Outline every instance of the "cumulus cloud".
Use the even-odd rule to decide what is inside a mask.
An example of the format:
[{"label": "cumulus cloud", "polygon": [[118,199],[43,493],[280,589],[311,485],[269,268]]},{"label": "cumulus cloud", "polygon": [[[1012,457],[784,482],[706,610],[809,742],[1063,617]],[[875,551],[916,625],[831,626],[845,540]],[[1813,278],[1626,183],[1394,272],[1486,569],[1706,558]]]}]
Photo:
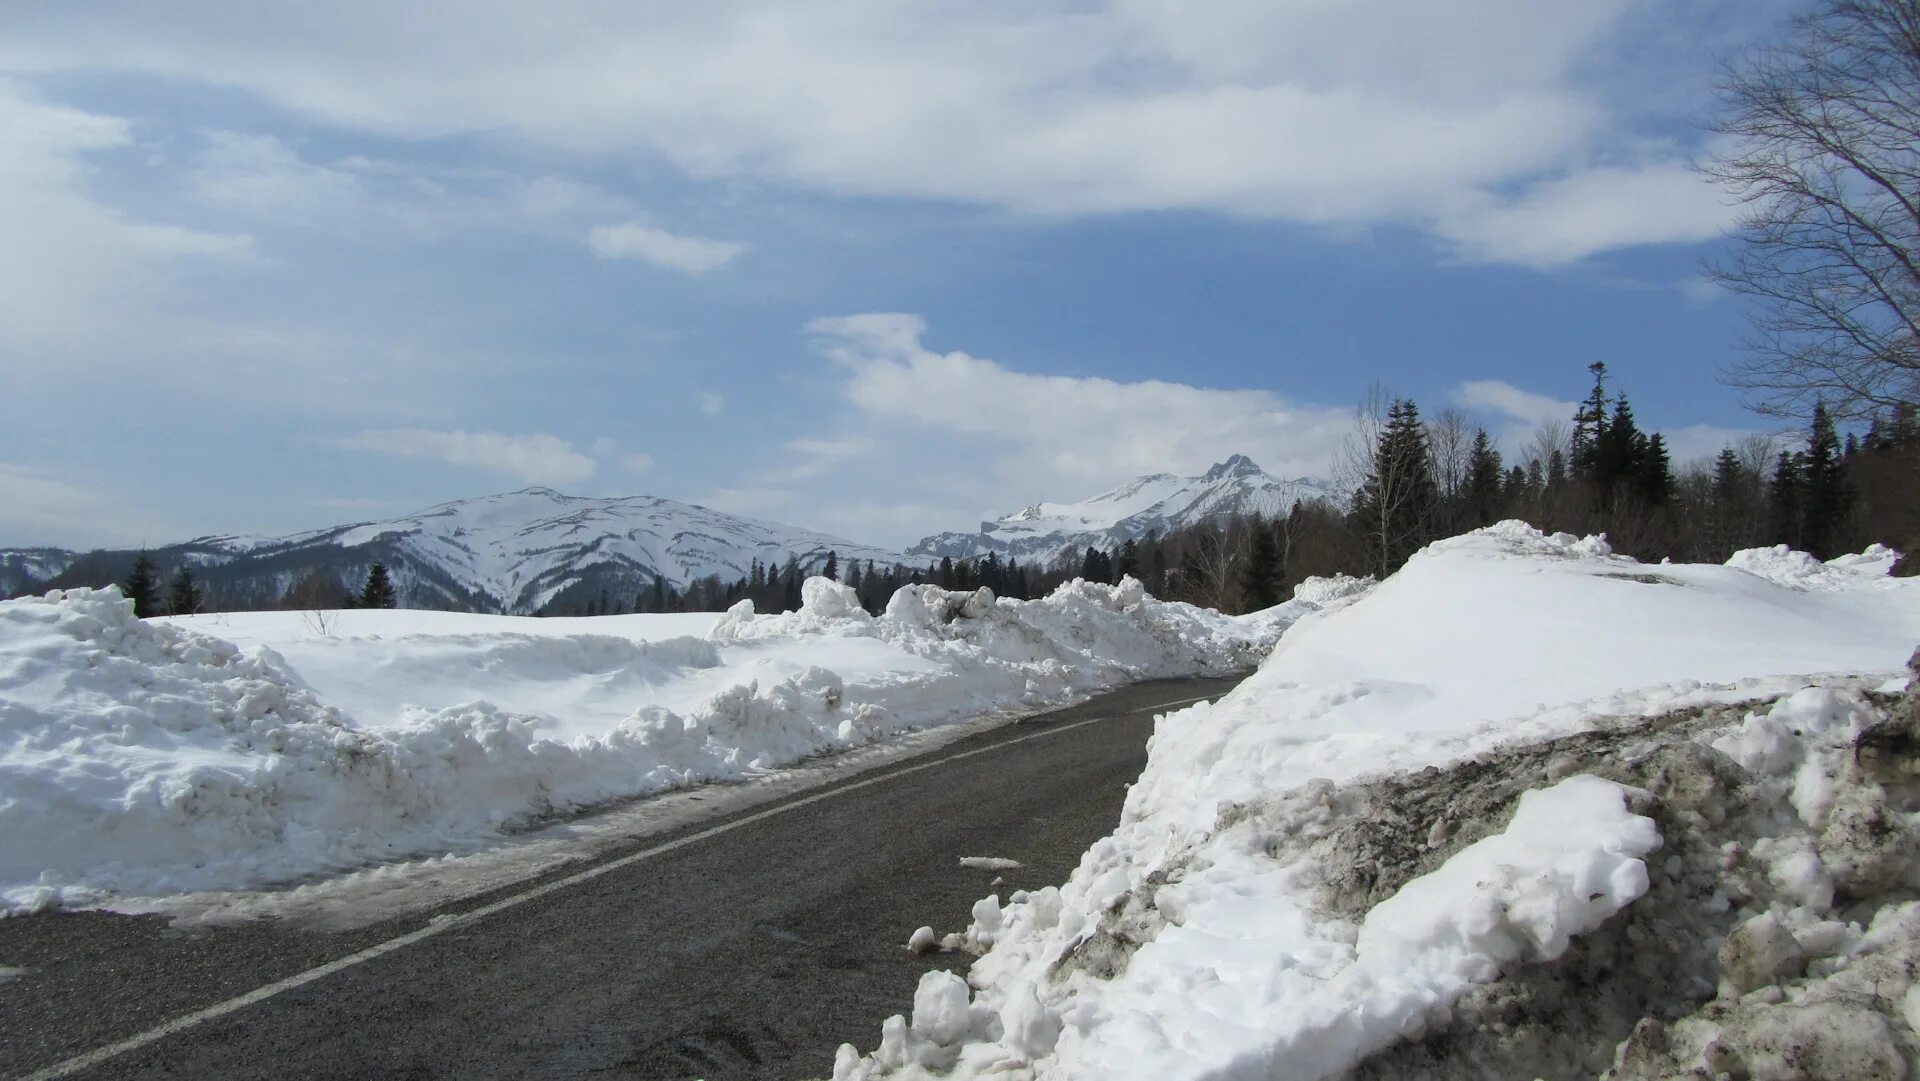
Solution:
[{"label": "cumulus cloud", "polygon": [[416,428],[367,430],[338,442],[344,448],[371,451],[400,457],[433,460],[505,473],[528,483],[560,485],[582,483],[592,478],[597,468],[593,459],[576,451],[569,443],[549,434],[508,435],[494,432],[440,431]]},{"label": "cumulus cloud", "polygon": [[707,273],[731,262],[746,250],[746,244],[672,233],[635,222],[595,226],[588,232],[588,245],[594,253],[604,258],[635,259],[665,268],[695,275]]},{"label": "cumulus cloud", "polygon": [[1002,478],[1017,482],[1017,489],[1055,498],[1094,494],[1099,488],[1145,472],[1199,472],[1235,453],[1245,453],[1278,476],[1324,475],[1352,425],[1351,410],[1298,404],[1268,390],[1206,388],[1165,381],[1118,382],[1110,379],[1034,374],[961,352],[936,353],[921,342],[927,328],[921,317],[896,312],[817,319],[807,326],[818,348],[841,368],[845,398],[869,419],[913,429],[958,433],[998,454]]},{"label": "cumulus cloud", "polygon": [[[548,147],[666,161],[694,178],[769,180],[841,195],[938,199],[1050,214],[1176,209],[1345,225],[1397,222],[1429,229],[1469,257],[1547,266],[1624,245],[1696,239],[1718,229],[1726,214],[1670,155],[1627,166],[1646,135],[1633,127],[1661,110],[1698,63],[1693,35],[1665,31],[1672,17],[1627,0],[1544,6],[1533,0],[1364,0],[1332,5],[1229,0],[1198,6],[1133,0],[1071,5],[881,5],[858,0],[801,4],[764,0],[690,7],[666,17],[652,7],[612,5],[531,16],[519,3],[470,4],[455,21],[433,10],[342,0],[297,21],[186,15],[124,0],[119,3],[52,6],[0,43],[0,65],[26,71],[127,71],[219,80],[331,125],[410,138],[485,131]],[[738,255],[728,243],[614,224],[595,246],[694,273]],[[1752,2],[1697,22],[1761,24],[1779,5]],[[1601,77],[1636,64],[1662,78]]]}]

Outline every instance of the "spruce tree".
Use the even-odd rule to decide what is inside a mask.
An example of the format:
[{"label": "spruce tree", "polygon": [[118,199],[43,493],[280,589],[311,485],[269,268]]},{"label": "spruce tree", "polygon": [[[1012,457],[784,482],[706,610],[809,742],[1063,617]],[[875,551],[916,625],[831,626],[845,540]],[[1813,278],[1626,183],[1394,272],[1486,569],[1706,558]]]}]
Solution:
[{"label": "spruce tree", "polygon": [[1502,462],[1499,452],[1493,448],[1490,438],[1484,428],[1477,428],[1469,452],[1465,487],[1470,513],[1469,524],[1476,527],[1488,525],[1497,519],[1503,501]]},{"label": "spruce tree", "polygon": [[1280,604],[1283,573],[1280,551],[1274,528],[1256,515],[1251,524],[1252,539],[1246,563],[1243,567],[1240,585],[1243,611],[1258,611]]},{"label": "spruce tree", "polygon": [[183,563],[170,581],[168,597],[168,609],[172,615],[190,615],[200,611],[204,597],[203,592],[195,582],[189,567]]},{"label": "spruce tree", "polygon": [[1674,489],[1674,479],[1671,467],[1671,461],[1662,435],[1656,432],[1647,438],[1639,449],[1637,467],[1636,486],[1641,496],[1651,506],[1663,506],[1668,502]]},{"label": "spruce tree", "polygon": [[839,563],[836,551],[830,549],[821,575],[836,582],[839,578]]},{"label": "spruce tree", "polygon": [[388,569],[384,564],[376,562],[371,565],[364,585],[358,599],[358,606],[362,608],[377,609],[392,609],[396,607],[396,596],[390,580]]},{"label": "spruce tree", "polygon": [[1115,582],[1129,575],[1137,576],[1139,567],[1137,543],[1132,539],[1128,539],[1121,547],[1114,576]]},{"label": "spruce tree", "polygon": [[1602,362],[1595,362],[1588,367],[1594,378],[1594,385],[1587,399],[1575,411],[1571,436],[1571,472],[1576,479],[1589,479],[1595,471],[1600,441],[1607,425],[1606,365]]},{"label": "spruce tree", "polygon": [[1835,426],[1824,404],[1816,402],[1808,445],[1800,478],[1802,483],[1801,534],[1803,548],[1822,560],[1839,555],[1848,520],[1852,512],[1853,494],[1847,475],[1846,464],[1841,455]]},{"label": "spruce tree", "polygon": [[1779,454],[1768,492],[1768,514],[1770,538],[1773,543],[1784,544],[1797,548],[1803,548],[1802,523],[1803,485],[1800,463],[1794,455],[1784,451]]},{"label": "spruce tree", "polygon": [[122,593],[134,604],[134,613],[137,618],[145,618],[160,614],[159,589],[156,566],[143,550],[137,557],[131,572],[126,580],[121,584]]},{"label": "spruce tree", "polygon": [[1413,553],[1430,541],[1435,506],[1438,494],[1427,437],[1414,402],[1402,399],[1394,402],[1375,449],[1371,469],[1353,498],[1352,512],[1355,523],[1368,542],[1370,570],[1383,577],[1398,569]]}]

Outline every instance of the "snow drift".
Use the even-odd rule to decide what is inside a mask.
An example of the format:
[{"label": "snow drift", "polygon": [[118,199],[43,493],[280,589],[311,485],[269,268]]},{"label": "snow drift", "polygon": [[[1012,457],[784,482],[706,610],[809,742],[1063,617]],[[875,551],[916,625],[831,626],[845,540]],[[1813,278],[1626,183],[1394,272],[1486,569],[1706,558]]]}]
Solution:
[{"label": "snow drift", "polygon": [[253,613],[140,621],[116,590],[74,590],[0,603],[0,912],[283,882],[401,857],[472,848],[538,816],[707,780],[729,779],[902,732],[999,710],[1033,709],[1129,680],[1251,667],[1269,648],[1290,614],[1243,621],[1149,597],[1134,580],[1115,587],[1073,582],[1043,600],[1023,602],[920,586],[901,591],[884,617],[869,617],[840,583],[810,580],[800,612],[759,617],[744,603],[722,617],[636,616],[551,621],[409,612]]},{"label": "snow drift", "polygon": [[[1881,551],[1821,564],[1784,551],[1743,552],[1726,566],[1644,565],[1612,554],[1602,539],[1551,535],[1509,522],[1430,546],[1387,582],[1300,618],[1254,677],[1223,699],[1162,717],[1118,828],[1090,849],[1065,885],[981,900],[957,945],[981,953],[966,981],[930,972],[907,1017],[889,1019],[872,1054],[841,1047],[836,1081],[892,1077],[1313,1079],[1337,1075],[1444,1032],[1461,1058],[1409,1051],[1369,1077],[1574,1076],[1602,1071],[1656,993],[1668,1014],[1693,1009],[1702,990],[1685,970],[1744,921],[1772,914],[1727,965],[1778,975],[1816,955],[1829,973],[1894,941],[1920,918],[1906,909],[1846,908],[1844,883],[1913,890],[1920,831],[1913,787],[1885,788],[1846,766],[1886,708],[1872,696],[1897,685],[1920,632],[1920,583],[1884,577],[1892,554]],[[1685,1073],[1710,1044],[1719,1061],[1763,1066],[1781,1048],[1737,1047],[1706,1020],[1620,1050],[1623,1075]],[[1834,831],[1840,806],[1884,841],[1862,846]],[[1554,972],[1553,962],[1585,966],[1552,990],[1515,974]],[[1803,996],[1835,1017],[1834,993]],[[1609,961],[1638,986],[1607,985]],[[1848,1031],[1892,1025],[1880,1011]],[[1732,1010],[1755,984],[1739,977]],[[1874,962],[1881,977],[1906,955]],[[1773,810],[1790,794],[1790,822]]]}]

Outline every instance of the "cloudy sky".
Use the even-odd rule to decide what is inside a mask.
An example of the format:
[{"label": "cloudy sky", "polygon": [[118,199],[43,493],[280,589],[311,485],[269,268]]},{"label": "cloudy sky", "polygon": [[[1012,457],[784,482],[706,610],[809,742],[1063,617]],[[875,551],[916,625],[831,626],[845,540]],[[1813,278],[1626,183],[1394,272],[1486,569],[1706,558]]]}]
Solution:
[{"label": "cloudy sky", "polygon": [[1705,149],[1716,61],[1775,30],[1791,0],[1290,0],[987,2],[438,3],[16,2],[0,50],[0,352],[8,411],[0,436],[0,544],[160,544],[207,532],[281,532],[410,511],[434,502],[539,484],[579,494],[656,494],[896,545],[1040,499],[1077,499],[1141,471],[1198,471],[1237,451],[1284,475],[1324,474],[1360,395],[1376,380],[1430,408],[1456,403],[1513,441],[1584,394],[1588,362],[1607,360],[1645,422],[1694,455],[1759,422],[1717,378],[1741,346],[1742,310],[1699,278],[1732,212],[1686,165]]}]

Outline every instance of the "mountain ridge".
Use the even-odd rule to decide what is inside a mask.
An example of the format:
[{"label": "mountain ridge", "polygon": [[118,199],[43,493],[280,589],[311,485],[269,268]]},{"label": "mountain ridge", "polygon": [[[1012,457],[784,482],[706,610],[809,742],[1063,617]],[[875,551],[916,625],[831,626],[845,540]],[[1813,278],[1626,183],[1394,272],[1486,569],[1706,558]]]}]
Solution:
[{"label": "mountain ridge", "polygon": [[[563,604],[583,605],[604,593],[625,603],[659,579],[679,591],[712,574],[730,582],[747,576],[753,559],[779,566],[794,558],[804,571],[818,570],[832,551],[843,561],[903,562],[905,555],[813,530],[755,519],[654,496],[586,497],[539,487],[445,502],[396,518],[329,526],[276,537],[216,533],[148,551],[163,568],[188,564],[225,606],[268,606],[312,574],[331,575],[340,586],[356,585],[374,561],[388,565],[404,605],[524,614]],[[0,549],[0,592],[118,580],[136,554],[131,550],[83,554],[48,548]]]},{"label": "mountain ridge", "polygon": [[1281,479],[1265,472],[1245,454],[1234,454],[1198,476],[1184,477],[1168,473],[1143,474],[1088,499],[1072,503],[1038,503],[981,524],[979,531],[941,533],[928,536],[909,548],[907,554],[919,561],[944,558],[966,559],[991,553],[1041,567],[1090,547],[1107,550],[1157,531],[1163,535],[1189,526],[1234,515],[1283,513],[1297,500],[1332,495],[1332,483],[1312,477]]}]

